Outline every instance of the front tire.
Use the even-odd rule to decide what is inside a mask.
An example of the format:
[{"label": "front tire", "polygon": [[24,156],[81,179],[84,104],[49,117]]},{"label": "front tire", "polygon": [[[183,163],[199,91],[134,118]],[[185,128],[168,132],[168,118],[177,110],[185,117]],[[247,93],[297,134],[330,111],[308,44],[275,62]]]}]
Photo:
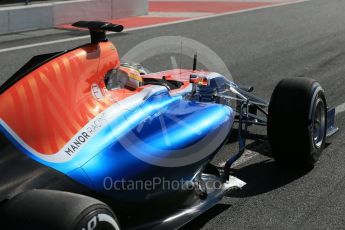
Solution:
[{"label": "front tire", "polygon": [[268,124],[267,128],[269,141],[271,146],[274,158],[280,163],[291,166],[304,167],[311,167],[317,162],[324,148],[326,136],[327,108],[324,92],[319,83],[313,79],[307,78],[291,78],[284,79],[279,82],[272,95],[269,107]]}]

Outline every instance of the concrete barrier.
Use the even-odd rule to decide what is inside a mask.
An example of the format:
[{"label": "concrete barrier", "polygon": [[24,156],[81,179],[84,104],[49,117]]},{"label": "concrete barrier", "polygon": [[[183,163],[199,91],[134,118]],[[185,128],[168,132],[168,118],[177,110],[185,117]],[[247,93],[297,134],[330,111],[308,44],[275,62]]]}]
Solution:
[{"label": "concrete barrier", "polygon": [[76,0],[72,1],[68,1],[39,4],[35,4],[27,6],[6,7],[0,8],[0,34],[30,30],[48,28],[63,24],[70,23],[80,20],[102,20],[122,18],[144,15],[148,13],[148,0]]},{"label": "concrete barrier", "polygon": [[112,8],[112,0],[97,0],[95,1],[91,0],[84,1],[86,0],[82,0],[78,1],[64,2],[53,4],[54,18],[54,24],[57,25],[68,23],[83,19],[84,20],[104,20],[112,18],[111,12]]},{"label": "concrete barrier", "polygon": [[0,34],[3,33],[5,33],[9,31],[9,24],[8,13],[6,12],[7,13],[0,11]]},{"label": "concrete barrier", "polygon": [[129,15],[137,16],[142,15],[146,15],[148,12],[148,0],[112,0],[112,18],[125,18]]},{"label": "concrete barrier", "polygon": [[40,7],[34,7],[22,8],[8,11],[9,22],[9,26],[10,32],[15,31],[27,30],[28,28],[32,29],[45,28],[50,27],[53,23],[53,19],[51,16],[53,12],[51,7],[49,6],[42,6]]}]

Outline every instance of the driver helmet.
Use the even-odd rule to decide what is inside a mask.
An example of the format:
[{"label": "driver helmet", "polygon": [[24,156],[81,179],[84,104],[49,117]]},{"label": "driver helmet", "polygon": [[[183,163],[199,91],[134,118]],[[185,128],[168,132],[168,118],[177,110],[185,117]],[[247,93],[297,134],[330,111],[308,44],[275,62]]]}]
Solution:
[{"label": "driver helmet", "polygon": [[110,90],[127,88],[133,90],[134,90],[143,85],[143,79],[140,74],[138,70],[131,68],[130,68],[122,66],[119,67],[111,70],[106,74],[105,79],[106,88]]},{"label": "driver helmet", "polygon": [[139,71],[133,68],[126,67],[122,66],[120,66],[118,70],[118,77],[125,83],[125,87],[127,87],[131,89],[136,89],[141,86],[143,85],[143,79],[141,76]]}]

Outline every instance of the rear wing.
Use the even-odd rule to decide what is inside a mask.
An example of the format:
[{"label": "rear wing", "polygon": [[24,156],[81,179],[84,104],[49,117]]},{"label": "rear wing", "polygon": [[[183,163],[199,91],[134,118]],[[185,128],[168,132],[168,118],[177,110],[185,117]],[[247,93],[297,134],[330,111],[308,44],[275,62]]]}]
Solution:
[{"label": "rear wing", "polygon": [[107,41],[106,32],[106,31],[119,32],[123,31],[124,27],[121,25],[98,21],[79,21],[71,25],[80,28],[85,28],[89,29],[91,38],[91,43],[95,44],[96,43]]}]

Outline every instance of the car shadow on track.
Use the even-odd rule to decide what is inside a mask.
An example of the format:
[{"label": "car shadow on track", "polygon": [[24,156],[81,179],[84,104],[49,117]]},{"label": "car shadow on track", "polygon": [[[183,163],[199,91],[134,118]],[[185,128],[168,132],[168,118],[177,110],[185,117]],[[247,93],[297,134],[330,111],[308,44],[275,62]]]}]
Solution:
[{"label": "car shadow on track", "polygon": [[192,221],[190,222],[186,225],[178,229],[181,230],[186,230],[199,229],[203,227],[207,222],[226,210],[231,207],[231,205],[225,204],[217,204],[206,212],[202,214]]},{"label": "car shadow on track", "polygon": [[240,190],[234,191],[226,196],[231,197],[250,197],[269,192],[276,189],[284,186],[305,175],[310,172],[312,168],[303,169],[299,168],[290,168],[284,167],[278,164],[272,159],[268,159],[263,161],[245,166],[239,169],[235,169],[233,173],[234,176],[248,183]]},{"label": "car shadow on track", "polygon": [[[265,156],[266,159],[259,162],[249,164],[236,169],[232,169],[232,175],[248,183],[240,190],[236,190],[226,195],[227,197],[240,198],[250,197],[266,193],[284,186],[302,177],[312,170],[312,168],[305,169],[297,168],[290,168],[279,165],[272,159],[268,159],[267,157],[272,157],[271,150],[266,136],[258,134],[249,133],[247,138],[254,141],[245,148]],[[180,229],[185,230],[202,228],[206,223],[231,207],[229,204],[217,204],[217,205],[198,217],[197,218]]]},{"label": "car shadow on track", "polygon": [[[266,159],[259,161],[261,162],[248,163],[243,166],[238,166],[241,168],[236,168],[232,170],[232,175],[248,183],[240,190],[234,191],[227,195],[229,197],[248,197],[257,195],[272,191],[280,187],[282,187],[307,174],[313,168],[296,168],[286,167],[279,164],[272,158],[273,156],[267,136],[260,134],[248,132],[247,137],[250,143],[246,147],[246,149],[264,156]],[[230,143],[233,143],[237,141],[237,135],[236,137],[237,129],[230,137]],[[326,149],[330,143],[326,143]]]},{"label": "car shadow on track", "polygon": [[[274,160],[269,159],[263,161],[245,166],[240,169],[234,170],[232,175],[233,175],[246,182],[248,184],[240,190],[233,191],[225,196],[227,197],[240,198],[255,196],[261,194],[271,191],[290,183],[295,180],[307,174],[311,169],[297,169],[285,168],[276,163]],[[231,205],[227,204],[218,204],[212,208],[181,228],[179,230],[201,229],[206,223],[231,207]]]}]

